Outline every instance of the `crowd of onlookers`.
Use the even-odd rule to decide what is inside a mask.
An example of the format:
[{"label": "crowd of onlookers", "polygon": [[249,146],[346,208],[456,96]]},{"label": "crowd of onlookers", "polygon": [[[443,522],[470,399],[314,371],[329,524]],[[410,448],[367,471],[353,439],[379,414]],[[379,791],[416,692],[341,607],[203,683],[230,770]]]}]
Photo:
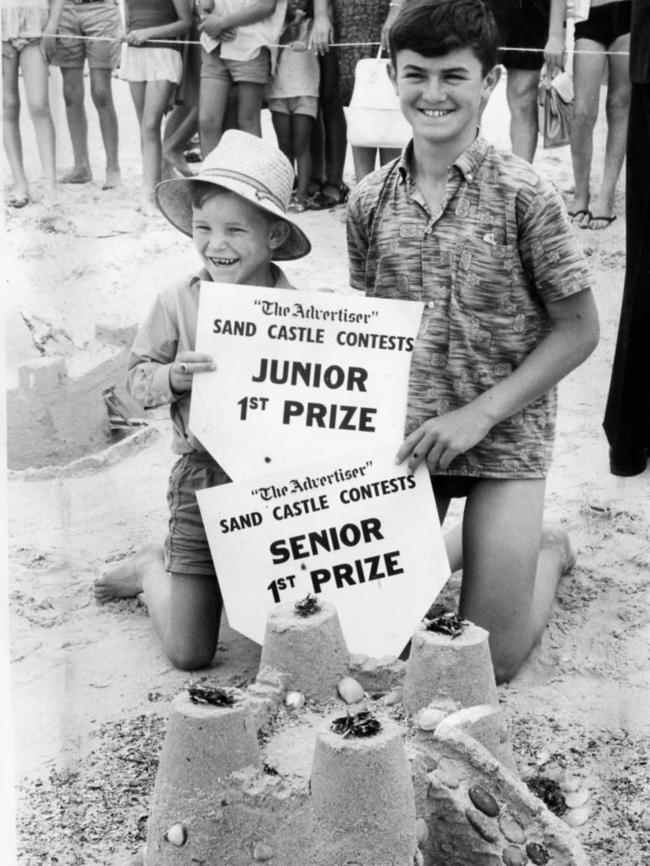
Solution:
[{"label": "crowd of onlookers", "polygon": [[[261,136],[261,109],[268,106],[279,146],[296,168],[297,181],[292,210],[330,208],[345,201],[349,190],[342,178],[347,146],[344,107],[350,103],[357,60],[374,56],[403,0],[119,0],[2,0],[4,146],[14,185],[6,203],[17,208],[29,203],[29,188],[23,165],[19,120],[19,74],[33,123],[44,176],[46,201],[55,201],[57,183],[85,183],[92,179],[84,101],[87,64],[90,94],[98,115],[106,159],[105,190],[119,185],[118,122],[111,89],[114,73],[128,81],[140,128],[142,155],[142,210],[151,211],[154,187],[162,178],[193,171],[184,154],[193,149],[204,156],[215,147],[225,129],[233,127]],[[592,0],[588,19],[575,25],[573,73],[575,93],[571,147],[575,179],[572,219],[583,228],[606,228],[614,219],[614,193],[624,157],[630,84],[627,71],[631,0]],[[523,0],[519,3],[487,0],[497,19],[503,49],[499,58],[506,68],[512,152],[532,162],[538,139],[537,93],[543,64],[552,77],[565,64],[567,0]],[[54,128],[48,102],[48,64],[59,66],[74,163],[71,169],[56,179]],[[608,129],[602,182],[597,197],[590,198],[593,139],[605,66],[609,69],[606,105]],[[352,149],[356,180],[397,155],[398,150],[356,147]]]}]

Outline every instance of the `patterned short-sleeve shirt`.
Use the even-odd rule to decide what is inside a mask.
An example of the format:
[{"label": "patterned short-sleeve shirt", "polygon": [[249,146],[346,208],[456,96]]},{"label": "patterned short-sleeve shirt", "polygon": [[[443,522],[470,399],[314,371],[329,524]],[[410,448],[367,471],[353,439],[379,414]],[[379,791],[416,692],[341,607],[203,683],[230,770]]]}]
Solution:
[{"label": "patterned short-sleeve shirt", "polygon": [[[406,435],[427,420],[465,405],[513,372],[549,332],[552,325],[545,306],[590,288],[590,276],[559,192],[527,163],[512,154],[501,153],[479,136],[448,170],[446,199],[440,211],[432,215],[410,172],[411,144],[398,160],[365,177],[354,190],[349,203],[347,233],[352,287],[372,296],[424,302],[424,311],[411,363]],[[550,461],[555,431],[556,389],[552,389],[517,413],[494,426],[480,444],[454,459],[444,474],[501,478],[545,477]]]}]

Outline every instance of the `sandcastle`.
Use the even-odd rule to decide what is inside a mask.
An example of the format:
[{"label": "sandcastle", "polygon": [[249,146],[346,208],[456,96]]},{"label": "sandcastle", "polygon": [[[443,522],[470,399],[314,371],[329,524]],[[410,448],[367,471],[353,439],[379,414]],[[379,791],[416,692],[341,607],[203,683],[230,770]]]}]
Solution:
[{"label": "sandcastle", "polygon": [[333,605],[307,598],[304,603],[277,605],[268,618],[259,672],[255,682],[245,690],[197,684],[173,700],[151,804],[144,866],[249,866],[260,862],[296,866],[518,866],[529,863],[556,866],[587,866],[587,858],[570,828],[538,799],[518,777],[503,716],[499,708],[485,630],[459,620],[446,634],[430,630],[426,618],[413,635],[408,661],[378,660],[349,656]]}]

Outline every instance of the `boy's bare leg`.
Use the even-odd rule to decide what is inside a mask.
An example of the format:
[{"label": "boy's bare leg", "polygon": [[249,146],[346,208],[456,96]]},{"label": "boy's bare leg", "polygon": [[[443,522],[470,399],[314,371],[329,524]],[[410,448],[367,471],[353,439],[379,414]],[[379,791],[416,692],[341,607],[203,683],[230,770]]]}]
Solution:
[{"label": "boy's bare leg", "polygon": [[198,116],[201,152],[204,159],[218,144],[223,133],[223,125],[231,86],[229,82],[211,78],[202,78],[199,93],[199,118]]},{"label": "boy's bare leg", "polygon": [[[605,228],[609,223],[608,219],[598,221],[597,217],[613,217],[615,192],[625,156],[627,139],[627,122],[628,118],[631,86],[629,78],[628,58],[614,53],[609,58],[609,76],[606,100],[607,134],[603,176],[599,194],[594,199],[591,206],[592,218],[589,227],[595,229]],[[613,52],[625,52],[629,50],[630,35],[626,34],[613,42],[609,49]]]},{"label": "boy's bare leg", "polygon": [[240,82],[238,85],[238,101],[237,110],[238,128],[242,131],[258,137],[262,137],[261,121],[261,113],[265,92],[265,85],[249,82]]},{"label": "boy's bare leg", "polygon": [[[589,215],[585,213],[590,207],[590,180],[593,150],[593,133],[598,114],[601,84],[605,61],[603,46],[592,40],[580,39],[576,41],[573,69],[575,91],[570,143],[575,187],[573,204],[570,208],[570,212],[577,215],[574,221],[579,225],[585,227],[589,222]],[[586,50],[593,53],[581,54],[579,50]]]},{"label": "boy's bare leg", "polygon": [[509,69],[507,73],[506,86],[506,95],[511,116],[510,133],[512,152],[516,155],[532,163],[537,145],[538,133],[538,109],[537,100],[540,74],[540,70],[516,69]]},{"label": "boy's bare leg", "polygon": [[467,499],[463,523],[463,577],[460,606],[461,615],[490,631],[490,646],[497,683],[508,681],[515,675],[540,637],[551,615],[557,586],[562,573],[572,564],[572,556],[566,535],[560,530],[542,532],[542,522],[545,485],[544,479],[516,480],[498,480],[482,479],[472,490]]},{"label": "boy's bare leg", "polygon": [[137,553],[135,557],[95,581],[95,598],[101,603],[142,594],[155,630],[161,640],[165,653],[174,666],[184,670],[193,670],[209,666],[216,652],[221,614],[221,598],[216,580],[210,576],[170,574],[165,567],[162,545],[149,545]]},{"label": "boy's bare leg", "polygon": [[15,195],[25,199],[28,195],[28,182],[24,171],[22,143],[20,132],[20,104],[18,78],[18,56],[16,52],[11,52],[11,56],[5,57],[3,52],[2,64],[3,86],[3,139],[5,151],[10,167],[13,178]]},{"label": "boy's bare leg", "polygon": [[158,544],[152,544],[146,546],[137,552],[135,556],[98,578],[94,584],[94,595],[98,603],[102,604],[122,598],[135,597],[144,591],[145,576],[150,572],[164,580],[168,574],[165,568],[163,546]]},{"label": "boy's bare leg", "polygon": [[63,84],[63,92],[73,153],[74,164],[72,169],[60,178],[60,183],[89,183],[92,179],[87,140],[87,118],[84,105],[84,88],[83,68],[79,67],[69,68],[65,67],[61,69]]},{"label": "boy's bare leg", "polygon": [[106,190],[114,188],[121,184],[121,177],[118,152],[119,142],[118,122],[112,94],[112,69],[90,68],[90,83],[91,97],[97,111],[106,158],[106,180],[101,189]]}]

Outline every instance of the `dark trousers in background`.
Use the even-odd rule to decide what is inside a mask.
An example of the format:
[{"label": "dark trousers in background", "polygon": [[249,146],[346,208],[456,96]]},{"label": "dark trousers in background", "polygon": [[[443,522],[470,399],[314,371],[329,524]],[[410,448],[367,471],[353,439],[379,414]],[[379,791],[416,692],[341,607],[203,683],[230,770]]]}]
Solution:
[{"label": "dark trousers in background", "polygon": [[603,426],[610,446],[610,469],[615,475],[635,475],[645,471],[650,440],[650,84],[632,83],[627,146],[626,181],[626,273],[617,342]]}]

